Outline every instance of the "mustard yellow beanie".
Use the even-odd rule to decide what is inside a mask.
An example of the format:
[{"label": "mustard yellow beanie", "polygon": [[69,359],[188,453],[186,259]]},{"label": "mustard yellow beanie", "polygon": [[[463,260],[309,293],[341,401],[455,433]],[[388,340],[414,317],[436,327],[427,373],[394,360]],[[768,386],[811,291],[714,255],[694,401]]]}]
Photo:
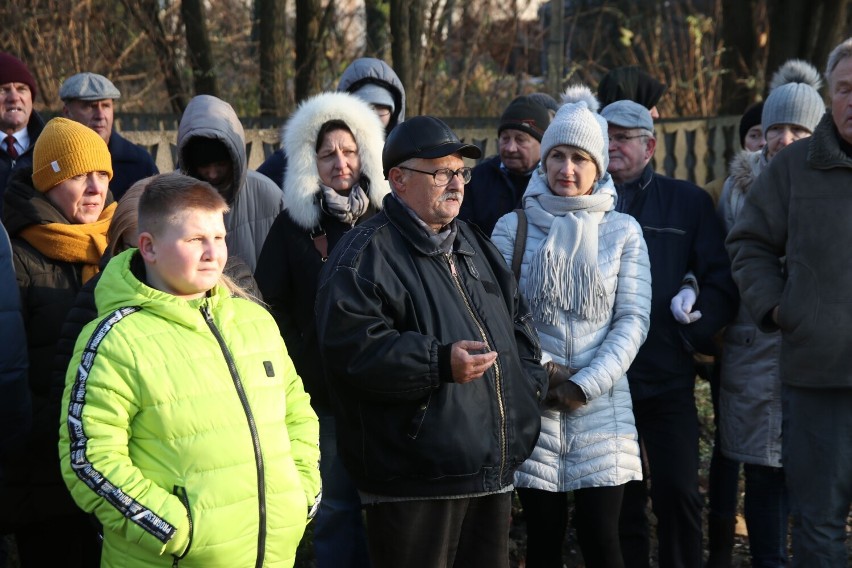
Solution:
[{"label": "mustard yellow beanie", "polygon": [[110,154],[105,142],[96,132],[81,124],[65,118],[54,118],[48,122],[36,141],[33,152],[33,169],[32,178],[34,186],[38,191],[45,192],[65,180],[78,175],[96,171],[106,171],[111,181],[113,174]]}]

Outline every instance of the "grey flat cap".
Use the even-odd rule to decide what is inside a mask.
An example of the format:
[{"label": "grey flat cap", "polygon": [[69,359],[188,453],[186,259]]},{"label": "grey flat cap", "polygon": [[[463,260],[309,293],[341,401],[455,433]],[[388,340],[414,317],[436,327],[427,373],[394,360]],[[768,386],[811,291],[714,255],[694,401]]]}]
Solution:
[{"label": "grey flat cap", "polygon": [[642,105],[633,101],[627,100],[619,100],[604,107],[600,114],[610,125],[619,126],[623,128],[632,128],[644,129],[651,132],[654,132],[653,120],[648,109]]},{"label": "grey flat cap", "polygon": [[108,99],[118,99],[121,95],[119,91],[111,81],[102,75],[88,72],[84,72],[69,77],[61,86],[59,92],[60,99],[64,101],[71,100],[84,100],[88,101]]}]

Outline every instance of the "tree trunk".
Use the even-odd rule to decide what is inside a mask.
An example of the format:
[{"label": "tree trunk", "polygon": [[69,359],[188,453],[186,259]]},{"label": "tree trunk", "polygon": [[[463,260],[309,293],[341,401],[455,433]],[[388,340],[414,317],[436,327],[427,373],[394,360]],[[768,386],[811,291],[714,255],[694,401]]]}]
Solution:
[{"label": "tree trunk", "polygon": [[799,58],[810,62],[820,70],[824,70],[828,54],[842,39],[849,4],[849,0],[810,0],[806,3],[799,0],[771,0],[768,5],[769,9],[770,34],[768,60],[766,68],[768,78],[788,59]]},{"label": "tree trunk", "polygon": [[755,99],[755,95],[762,90],[763,81],[758,79],[759,72],[756,59],[757,45],[753,16],[755,0],[722,0],[723,22],[721,32],[725,48],[722,56],[723,68],[729,71],[722,76],[722,87],[721,104],[718,111],[720,115],[729,114],[741,114]]},{"label": "tree trunk", "polygon": [[184,22],[189,58],[193,76],[193,83],[195,94],[206,94],[218,96],[216,77],[210,43],[207,30],[204,8],[201,0],[181,0],[181,14]]},{"label": "tree trunk", "polygon": [[384,59],[388,43],[388,4],[387,0],[365,0],[366,38],[366,44],[365,55],[381,59]]},{"label": "tree trunk", "polygon": [[[390,0],[390,20],[391,48],[393,67],[405,88],[407,94],[413,90],[415,72],[409,56],[411,49],[410,45],[411,41],[409,34],[409,12],[407,8],[408,1],[403,0]],[[408,107],[413,108],[409,98]]]},{"label": "tree trunk", "polygon": [[551,11],[548,47],[548,55],[547,80],[550,93],[560,93],[562,90],[562,80],[564,69],[565,40],[564,29],[565,25],[564,20],[564,3],[562,0],[550,1]]},{"label": "tree trunk", "polygon": [[416,109],[413,114],[419,114],[417,79],[420,69],[422,50],[421,38],[423,29],[422,24],[423,15],[422,0],[390,0],[390,14],[391,48],[394,69],[406,89],[407,100],[406,105],[408,109]]},{"label": "tree trunk", "polygon": [[286,18],[287,0],[257,0],[257,11],[259,40],[260,82],[260,115],[265,116],[280,116],[284,114],[285,106],[286,60]]},{"label": "tree trunk", "polygon": [[186,96],[181,79],[180,71],[177,63],[178,59],[171,45],[167,39],[165,31],[158,14],[159,10],[158,0],[123,0],[125,7],[139,23],[151,41],[161,70],[164,75],[164,79],[169,97],[170,104],[174,112],[180,114],[185,109],[187,102]]},{"label": "tree trunk", "polygon": [[319,0],[296,0],[296,61],[295,96],[297,103],[319,90],[318,77],[318,72],[321,7]]}]

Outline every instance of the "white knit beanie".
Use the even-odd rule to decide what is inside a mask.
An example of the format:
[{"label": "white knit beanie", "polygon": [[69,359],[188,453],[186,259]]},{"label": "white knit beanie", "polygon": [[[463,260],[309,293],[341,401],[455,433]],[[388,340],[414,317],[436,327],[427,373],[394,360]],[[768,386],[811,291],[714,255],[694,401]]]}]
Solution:
[{"label": "white knit beanie", "polygon": [[790,124],[804,127],[813,132],[826,110],[826,105],[818,90],[822,85],[819,72],[810,64],[801,60],[793,59],[785,62],[774,75],[770,84],[770,92],[764,104],[761,124],[764,134],[772,126],[778,124]]},{"label": "white knit beanie", "polygon": [[562,96],[563,105],[559,109],[541,139],[541,152],[542,170],[549,152],[557,145],[567,145],[577,147],[587,152],[597,165],[599,177],[604,175],[608,165],[608,131],[607,122],[597,113],[600,104],[590,89],[584,85],[577,85],[568,88]]}]

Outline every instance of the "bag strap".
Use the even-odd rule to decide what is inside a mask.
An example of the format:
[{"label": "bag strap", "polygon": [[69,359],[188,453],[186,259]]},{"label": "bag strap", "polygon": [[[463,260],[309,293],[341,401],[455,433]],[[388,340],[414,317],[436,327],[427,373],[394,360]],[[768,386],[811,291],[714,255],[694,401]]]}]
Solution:
[{"label": "bag strap", "polygon": [[326,262],[328,258],[328,240],[325,232],[320,225],[317,228],[310,232],[310,236],[313,242],[315,248],[320,255],[322,262]]},{"label": "bag strap", "polygon": [[526,213],[521,207],[514,210],[518,218],[517,230],[515,240],[511,267],[517,281],[519,282],[521,267],[527,236],[527,231],[528,225]]}]

